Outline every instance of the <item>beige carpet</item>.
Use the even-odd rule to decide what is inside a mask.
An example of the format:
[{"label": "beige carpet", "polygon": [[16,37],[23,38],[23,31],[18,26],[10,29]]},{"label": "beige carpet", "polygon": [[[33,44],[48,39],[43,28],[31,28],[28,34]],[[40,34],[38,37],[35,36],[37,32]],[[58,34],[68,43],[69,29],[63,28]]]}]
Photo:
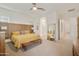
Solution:
[{"label": "beige carpet", "polygon": [[36,44],[38,45],[33,46],[29,49],[24,51],[21,50],[23,49],[20,49],[16,51],[12,50],[9,45],[8,46],[6,42],[6,53],[9,53],[6,55],[17,56],[72,56],[72,41],[70,40],[63,40],[53,41],[45,40],[43,39],[41,44]]}]

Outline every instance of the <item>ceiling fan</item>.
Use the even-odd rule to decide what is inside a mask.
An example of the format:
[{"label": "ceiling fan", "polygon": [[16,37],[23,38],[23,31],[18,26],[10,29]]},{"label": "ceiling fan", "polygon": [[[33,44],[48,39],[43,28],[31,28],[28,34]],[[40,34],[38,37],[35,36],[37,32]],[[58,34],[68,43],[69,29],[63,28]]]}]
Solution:
[{"label": "ceiling fan", "polygon": [[45,9],[43,8],[37,7],[37,4],[36,3],[32,3],[32,8],[29,9],[32,10],[38,10],[45,11]]}]

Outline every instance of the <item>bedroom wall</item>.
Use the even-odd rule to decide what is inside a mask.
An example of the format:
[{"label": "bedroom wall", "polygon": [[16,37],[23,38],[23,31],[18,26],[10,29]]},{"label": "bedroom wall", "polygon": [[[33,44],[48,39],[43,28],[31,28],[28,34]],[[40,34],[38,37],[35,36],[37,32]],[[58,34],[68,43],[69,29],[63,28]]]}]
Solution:
[{"label": "bedroom wall", "polygon": [[[37,32],[38,34],[39,30],[37,30],[37,26],[38,28],[40,24],[40,20],[42,17],[46,17],[47,23],[47,33],[49,28],[51,29],[49,30],[53,30],[53,28],[56,28],[55,31],[55,40],[56,40],[60,39],[58,37],[58,16],[56,12],[52,12],[47,14],[43,14],[39,17],[36,17],[38,18],[33,20],[37,20],[33,23],[34,25],[34,30],[36,34]],[[55,27],[54,26],[55,24]]]},{"label": "bedroom wall", "polygon": [[[28,15],[24,15],[20,13],[9,10],[1,8],[0,9],[0,22],[2,20],[4,21],[2,22],[5,22],[10,21],[8,22],[12,23],[25,24],[31,24],[29,20],[31,20],[26,16]],[[4,20],[2,19],[6,19],[7,20]]]},{"label": "bedroom wall", "polygon": [[61,32],[61,39],[66,39],[73,40],[77,39],[77,17],[66,17],[68,18],[63,18],[62,21],[61,30],[60,28]]},{"label": "bedroom wall", "polygon": [[[10,23],[0,22],[0,27],[0,31],[5,31],[6,35],[5,33],[5,37],[6,39],[11,37],[12,32],[21,31],[27,31],[32,32],[32,25],[30,25],[18,24]],[[6,26],[8,28],[5,30],[1,29],[3,27]]]},{"label": "bedroom wall", "polygon": [[[34,26],[34,28],[33,28],[35,33],[38,33],[37,28],[38,27],[39,27],[40,18],[45,17],[47,18],[47,28],[52,27],[51,28],[52,31],[52,29],[54,24],[56,24],[56,28],[57,28],[58,24],[57,26],[57,17],[56,12],[50,12],[44,13],[46,12],[36,13],[31,14],[33,13],[29,14],[31,15],[26,14],[28,15],[24,14],[23,14],[9,10],[1,8],[0,9],[0,21],[4,20],[2,21],[5,22],[13,23],[24,24],[30,24]],[[56,35],[55,33],[56,40],[58,40],[57,35],[58,37],[58,30],[56,29]],[[47,29],[47,30],[48,30],[49,29]]]},{"label": "bedroom wall", "polygon": [[[32,13],[34,14],[30,13],[32,14],[30,15],[27,14],[27,15],[16,12],[12,11],[6,9],[0,8],[0,22],[2,19],[4,23],[5,22],[15,23],[22,24],[32,24],[36,27],[35,28],[40,25],[39,24],[39,22],[41,17],[46,17],[47,18],[47,22],[49,23],[47,23],[49,27],[53,25],[55,22],[56,24],[56,17],[55,12],[49,13],[42,13],[44,12],[38,13]],[[5,20],[3,20],[3,19],[4,19]],[[38,24],[38,25],[37,25],[37,24]]]},{"label": "bedroom wall", "polygon": [[[9,29],[8,27],[10,26],[7,23],[11,23],[10,25],[13,23],[13,24],[18,24],[17,26],[13,27],[11,25],[10,27],[12,27],[13,29],[22,30],[26,29],[23,26],[25,26],[27,28],[27,26],[24,25],[32,25],[32,23],[30,22],[30,19],[28,17],[26,17],[26,15],[16,12],[10,10],[4,9],[3,8],[0,8],[0,28],[2,26],[2,22],[4,26],[7,26],[8,29],[7,29],[6,33],[7,33],[6,35],[6,38],[10,36],[8,33],[10,30],[8,30]],[[19,26],[19,23],[20,25],[23,25],[23,26]],[[16,27],[16,28],[15,28]],[[23,27],[23,28],[22,28]],[[24,29],[23,28],[24,28]]]}]

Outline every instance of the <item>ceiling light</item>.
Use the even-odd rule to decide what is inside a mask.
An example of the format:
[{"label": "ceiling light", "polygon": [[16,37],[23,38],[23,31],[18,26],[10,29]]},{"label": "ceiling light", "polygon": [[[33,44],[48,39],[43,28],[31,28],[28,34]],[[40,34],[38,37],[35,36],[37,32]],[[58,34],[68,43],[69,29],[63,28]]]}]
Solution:
[{"label": "ceiling light", "polygon": [[33,10],[37,10],[37,7],[33,7]]}]

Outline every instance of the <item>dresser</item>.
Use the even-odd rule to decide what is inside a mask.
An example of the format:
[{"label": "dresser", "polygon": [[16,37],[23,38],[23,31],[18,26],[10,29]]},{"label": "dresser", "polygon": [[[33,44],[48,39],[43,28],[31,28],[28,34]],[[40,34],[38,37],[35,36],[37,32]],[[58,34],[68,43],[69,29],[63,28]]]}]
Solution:
[{"label": "dresser", "polygon": [[5,32],[4,31],[0,31],[0,56],[4,56],[5,54]]},{"label": "dresser", "polygon": [[79,56],[79,39],[78,39],[74,42],[73,51],[73,55],[75,56]]},{"label": "dresser", "polygon": [[73,49],[73,53],[74,51],[73,55],[75,56],[79,56],[79,18],[78,16],[77,23],[77,39],[75,39]]}]

